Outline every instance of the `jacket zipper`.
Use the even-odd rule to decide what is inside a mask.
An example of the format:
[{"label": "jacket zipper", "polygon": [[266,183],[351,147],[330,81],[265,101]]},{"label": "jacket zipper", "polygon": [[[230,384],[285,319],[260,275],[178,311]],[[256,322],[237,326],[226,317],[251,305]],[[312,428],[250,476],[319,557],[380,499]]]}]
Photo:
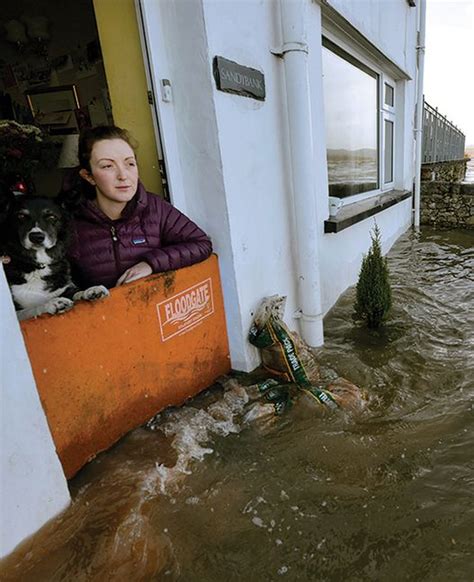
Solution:
[{"label": "jacket zipper", "polygon": [[120,263],[118,255],[117,243],[119,242],[119,239],[117,235],[115,227],[112,225],[110,228],[113,244],[113,249],[114,257],[116,265],[116,270],[119,275],[118,274],[119,277],[121,273],[120,270]]}]

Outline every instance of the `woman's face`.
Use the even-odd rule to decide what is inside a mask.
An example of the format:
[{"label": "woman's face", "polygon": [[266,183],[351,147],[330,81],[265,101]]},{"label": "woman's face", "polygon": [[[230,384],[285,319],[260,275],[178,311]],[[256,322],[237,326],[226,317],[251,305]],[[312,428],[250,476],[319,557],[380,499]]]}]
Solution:
[{"label": "woman's face", "polygon": [[96,188],[97,200],[100,206],[102,201],[107,205],[116,204],[125,206],[127,202],[131,200],[137,191],[138,181],[138,169],[134,151],[126,141],[117,138],[98,141],[93,146],[90,159],[91,171],[81,170],[81,175]]}]

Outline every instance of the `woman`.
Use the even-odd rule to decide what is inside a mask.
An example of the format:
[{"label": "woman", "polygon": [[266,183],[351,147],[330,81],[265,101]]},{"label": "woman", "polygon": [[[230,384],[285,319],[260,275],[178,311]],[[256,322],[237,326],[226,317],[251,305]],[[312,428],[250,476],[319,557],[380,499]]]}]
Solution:
[{"label": "woman", "polygon": [[137,164],[131,139],[126,131],[114,126],[104,126],[85,130],[79,139],[80,190],[62,192],[61,197],[65,202],[79,193],[79,203],[73,212],[72,241],[69,256],[74,276],[83,288],[93,285],[104,285],[109,288],[136,280],[154,273],[178,269],[204,260],[212,253],[211,240],[199,227],[173,206],[159,197],[147,192],[139,180]]}]

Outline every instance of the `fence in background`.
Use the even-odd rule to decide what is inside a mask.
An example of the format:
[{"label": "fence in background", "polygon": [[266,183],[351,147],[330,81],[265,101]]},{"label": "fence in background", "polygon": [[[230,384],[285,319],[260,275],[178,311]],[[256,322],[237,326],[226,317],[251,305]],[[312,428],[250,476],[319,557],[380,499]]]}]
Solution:
[{"label": "fence in background", "polygon": [[423,136],[422,163],[429,163],[464,159],[465,135],[444,116],[439,113],[437,109],[432,107],[425,100],[423,114]]}]

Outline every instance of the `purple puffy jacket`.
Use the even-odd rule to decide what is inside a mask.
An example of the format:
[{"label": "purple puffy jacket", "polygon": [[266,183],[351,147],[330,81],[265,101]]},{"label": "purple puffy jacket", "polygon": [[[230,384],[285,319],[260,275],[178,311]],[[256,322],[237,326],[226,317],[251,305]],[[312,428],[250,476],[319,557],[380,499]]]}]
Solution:
[{"label": "purple puffy jacket", "polygon": [[139,262],[146,261],[152,268],[154,273],[178,269],[204,260],[212,253],[212,244],[207,235],[193,222],[161,197],[148,193],[140,182],[137,192],[133,199],[128,203],[119,220],[111,220],[91,201],[84,202],[76,212],[72,224],[72,242],[69,252],[69,258],[75,280],[82,288],[102,284],[109,288],[113,287],[124,271]]}]

